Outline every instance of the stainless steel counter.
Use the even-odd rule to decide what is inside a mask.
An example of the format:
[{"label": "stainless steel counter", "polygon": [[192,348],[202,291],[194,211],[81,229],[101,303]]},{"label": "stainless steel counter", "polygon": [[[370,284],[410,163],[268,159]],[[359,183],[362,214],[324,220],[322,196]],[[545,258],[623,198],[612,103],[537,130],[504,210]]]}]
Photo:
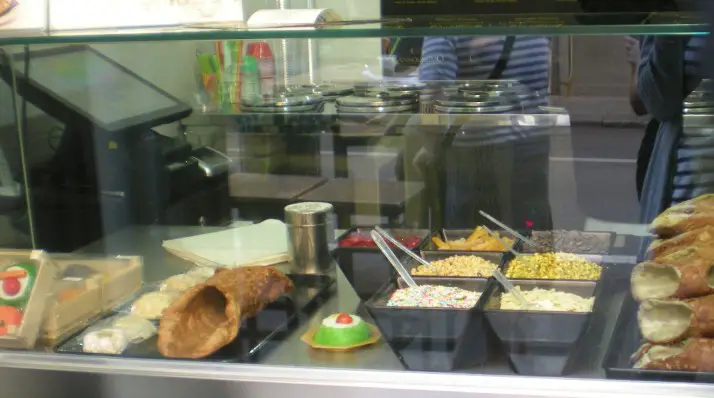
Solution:
[{"label": "stainless steel counter", "polygon": [[[714,393],[714,386],[697,384],[613,381],[598,379],[602,374],[577,373],[575,378],[549,378],[514,376],[501,369],[493,374],[435,373],[404,371],[399,360],[386,344],[378,345],[355,353],[331,354],[309,350],[298,338],[310,325],[305,323],[285,341],[266,356],[261,364],[220,364],[189,361],[147,360],[73,356],[34,352],[0,352],[0,366],[7,368],[0,372],[0,396],[41,397],[136,397],[143,396],[175,398],[209,395],[213,397],[266,397],[282,395],[293,397],[312,397],[324,394],[337,394],[342,397],[365,396],[443,397],[445,392],[456,398],[468,393],[470,397],[598,397],[711,397]],[[123,231],[86,248],[84,252],[115,254],[140,254],[144,256],[146,281],[154,281],[185,270],[190,264],[166,253],[160,246],[163,240],[213,231],[206,228],[175,228],[147,227]],[[358,298],[344,277],[337,271],[337,293],[309,321],[314,324],[327,315],[338,311],[355,312],[360,304]],[[600,358],[588,357],[587,362],[597,362]],[[611,333],[606,326],[601,333]]]}]

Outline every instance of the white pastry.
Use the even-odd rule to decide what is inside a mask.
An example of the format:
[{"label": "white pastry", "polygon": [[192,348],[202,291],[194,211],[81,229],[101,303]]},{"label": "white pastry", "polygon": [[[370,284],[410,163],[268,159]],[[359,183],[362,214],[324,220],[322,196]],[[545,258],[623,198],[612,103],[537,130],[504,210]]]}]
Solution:
[{"label": "white pastry", "polygon": [[197,266],[188,271],[186,274],[187,275],[203,281],[213,276],[216,270],[213,268],[201,266]]},{"label": "white pastry", "polygon": [[117,318],[113,323],[113,327],[122,331],[123,333],[130,342],[135,344],[143,341],[155,335],[157,332],[156,328],[152,322],[148,320],[135,315],[128,315]]},{"label": "white pastry", "polygon": [[202,282],[201,280],[195,277],[191,276],[187,274],[179,274],[168,278],[161,284],[160,291],[163,292],[167,292],[172,291],[177,293],[181,293],[198,284]]},{"label": "white pastry", "polygon": [[147,293],[138,298],[132,305],[131,312],[134,315],[147,319],[156,319],[160,318],[167,307],[171,305],[176,296],[173,292],[152,292],[151,293]]},{"label": "white pastry", "polygon": [[102,329],[90,332],[84,335],[83,340],[83,351],[88,353],[109,354],[121,354],[127,346],[129,342],[127,338],[121,330],[111,328],[106,329]]}]

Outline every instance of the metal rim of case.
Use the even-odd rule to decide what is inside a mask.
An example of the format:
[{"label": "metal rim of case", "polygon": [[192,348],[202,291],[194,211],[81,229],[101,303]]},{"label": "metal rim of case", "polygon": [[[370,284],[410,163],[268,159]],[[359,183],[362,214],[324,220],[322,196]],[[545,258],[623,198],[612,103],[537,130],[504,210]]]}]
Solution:
[{"label": "metal rim of case", "polygon": [[57,371],[67,371],[99,374],[164,377],[257,383],[320,386],[384,389],[396,392],[422,391],[436,393],[470,393],[477,397],[500,398],[523,397],[582,398],[638,398],[711,397],[714,393],[714,386],[707,384],[659,382],[643,382],[597,379],[510,376],[429,372],[365,370],[244,364],[202,364],[198,362],[155,360],[140,360],[104,357],[61,356],[56,354],[27,352],[19,353],[5,351],[0,354],[0,366],[10,368]]},{"label": "metal rim of case", "polygon": [[389,107],[395,106],[416,105],[416,97],[411,97],[406,99],[402,98],[385,98],[373,96],[344,96],[346,97],[341,97],[336,100],[338,106],[343,107],[370,107],[374,108],[379,107]]}]

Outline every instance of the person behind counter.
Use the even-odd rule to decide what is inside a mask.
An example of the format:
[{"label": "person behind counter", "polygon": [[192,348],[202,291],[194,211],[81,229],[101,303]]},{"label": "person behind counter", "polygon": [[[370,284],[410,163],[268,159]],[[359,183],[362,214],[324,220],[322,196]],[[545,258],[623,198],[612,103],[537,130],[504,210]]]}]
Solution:
[{"label": "person behind counter", "polygon": [[[706,38],[701,36],[645,36],[641,42],[641,59],[638,70],[637,88],[640,99],[649,113],[661,123],[657,135],[648,169],[644,181],[641,204],[641,222],[648,224],[664,209],[674,204],[708,193],[714,192],[714,135],[703,135],[699,130],[695,135],[683,128],[683,102],[702,82],[702,71],[700,67],[700,55],[705,48]],[[701,88],[711,93],[711,86]]]},{"label": "person behind counter", "polygon": [[[512,126],[484,129],[476,120],[471,124],[457,126],[459,133],[455,134],[452,143],[443,146],[442,161],[445,172],[444,228],[468,228],[485,223],[477,211],[483,210],[518,228],[551,229],[552,225],[548,193],[548,170],[549,138],[541,128]],[[547,103],[550,54],[549,39],[541,36],[505,37],[428,37],[424,39],[419,75],[420,81],[456,81],[509,79],[518,81],[531,94],[515,108],[529,114]]]},{"label": "person behind counter", "polygon": [[[629,96],[629,102],[634,113],[639,116],[647,115],[647,109],[640,99],[637,86],[638,74],[638,68],[641,57],[640,52],[640,44],[637,38],[630,36],[624,36],[624,42],[627,61],[630,67]],[[638,200],[641,200],[642,194],[642,189],[646,173],[650,160],[659,126],[659,122],[655,119],[651,118],[647,125],[638,150],[636,165],[636,188]]]}]

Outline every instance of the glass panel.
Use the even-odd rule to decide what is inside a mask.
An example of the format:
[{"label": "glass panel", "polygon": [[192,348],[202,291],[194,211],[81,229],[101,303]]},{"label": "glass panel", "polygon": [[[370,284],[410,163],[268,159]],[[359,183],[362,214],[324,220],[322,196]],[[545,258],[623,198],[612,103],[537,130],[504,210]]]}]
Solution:
[{"label": "glass panel", "polygon": [[[77,2],[32,0],[24,2],[5,14],[0,14],[0,43],[8,44],[27,43],[66,43],[165,40],[205,40],[307,38],[342,38],[439,35],[443,36],[476,34],[485,35],[517,34],[523,35],[600,34],[617,35],[634,34],[700,34],[708,32],[694,12],[693,0],[675,0],[630,2],[585,0],[571,1],[544,1],[472,2],[454,9],[452,3],[445,0],[418,2],[387,0],[380,2],[340,2],[327,4],[331,11],[320,16],[320,29],[312,29],[313,24],[319,18],[313,13],[316,3],[309,1],[222,0],[178,1],[131,0],[119,3],[103,0]],[[304,9],[303,13],[263,14],[264,18],[257,18],[255,12],[280,9]],[[18,1],[2,0],[11,5]],[[288,27],[276,28],[277,24]]]},{"label": "glass panel", "polygon": [[[640,37],[517,35],[494,35],[442,36],[432,35],[343,38],[155,42],[37,46],[10,49],[14,63],[3,62],[2,75],[27,102],[28,117],[26,162],[36,247],[48,251],[61,273],[44,311],[60,311],[62,305],[87,311],[72,317],[51,316],[40,326],[40,345],[52,351],[31,358],[68,369],[103,355],[117,360],[97,363],[116,368],[133,358],[163,360],[162,374],[250,363],[321,368],[442,372],[444,386],[452,373],[513,376],[510,385],[536,380],[520,376],[554,376],[566,378],[699,381],[711,377],[710,373],[666,372],[663,368],[710,370],[698,355],[671,359],[687,347],[655,348],[632,362],[644,336],[657,343],[710,333],[688,325],[692,310],[704,326],[710,282],[708,196],[654,229],[664,240],[651,248],[648,224],[672,204],[709,192],[708,139],[711,105],[702,71],[705,36],[657,35]],[[396,254],[419,287],[399,276],[378,248],[377,225],[432,264],[427,267],[398,249]],[[492,276],[498,268],[528,302],[504,290]],[[684,303],[653,301],[639,308],[637,298],[695,298]],[[710,340],[688,340],[696,349],[709,350]],[[354,349],[347,357],[329,351]],[[638,263],[647,256],[657,256],[654,263]]]},{"label": "glass panel", "polygon": [[[20,98],[15,96],[11,79],[4,79],[0,84],[0,208],[2,209],[0,229],[0,244],[4,247],[15,247],[23,249],[33,248],[31,221],[33,216],[28,206],[26,191],[27,170],[23,167],[27,156],[26,149],[30,146],[47,147],[46,142],[39,143],[27,133],[30,129],[39,128],[34,118],[36,109],[28,106]],[[0,64],[5,65],[8,59],[7,54],[15,48],[0,48]]]}]

